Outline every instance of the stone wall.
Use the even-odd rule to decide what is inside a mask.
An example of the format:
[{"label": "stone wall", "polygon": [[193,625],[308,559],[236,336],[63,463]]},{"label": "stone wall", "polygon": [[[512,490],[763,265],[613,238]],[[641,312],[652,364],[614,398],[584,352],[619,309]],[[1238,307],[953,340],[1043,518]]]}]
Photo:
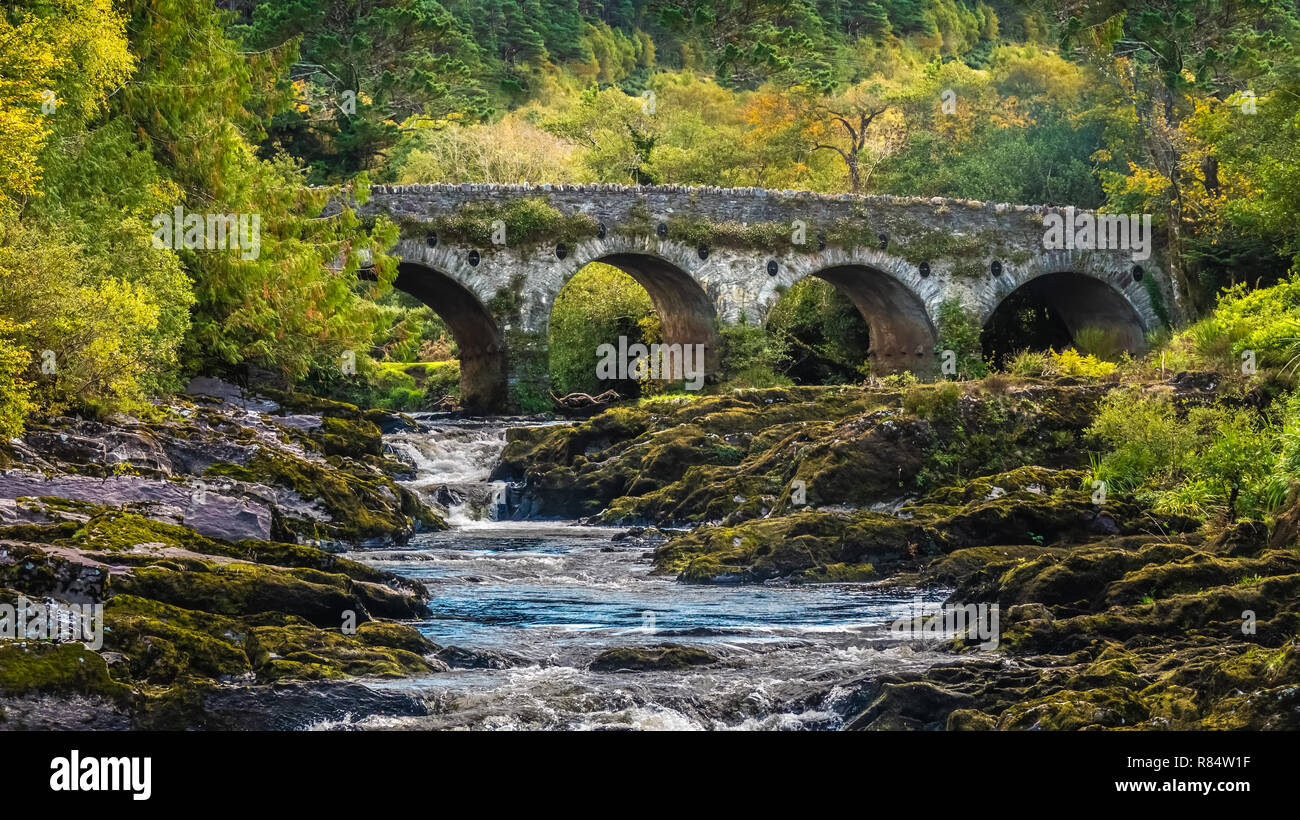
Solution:
[{"label": "stone wall", "polygon": [[[1073,331],[1084,326],[1112,326],[1132,349],[1141,349],[1144,333],[1158,325],[1162,309],[1177,319],[1182,313],[1166,278],[1159,246],[1150,259],[1135,261],[1130,250],[1044,250],[1044,217],[1065,209],[945,199],[811,194],[803,192],[669,186],[448,184],[373,187],[369,201],[357,209],[364,216],[384,213],[403,226],[403,238],[394,252],[402,261],[398,284],[444,315],[474,366],[466,369],[465,395],[474,406],[518,405],[522,395],[544,396],[547,328],[551,306],[566,281],[591,261],[605,261],[626,271],[646,287],[656,305],[668,343],[704,344],[711,367],[717,365],[718,323],[762,323],[784,289],[809,274],[827,279],[853,300],[871,326],[873,370],[933,372],[939,305],[956,299],[977,322],[986,322],[1007,295],[1031,285],[1036,297],[1053,304]],[[520,199],[542,199],[562,215],[586,214],[594,224],[591,235],[568,244],[546,237],[526,243],[470,247],[437,235],[439,221],[466,211],[489,213]],[[691,243],[679,237],[684,224],[726,227],[715,242]],[[745,246],[734,223],[766,228],[764,247]]]}]

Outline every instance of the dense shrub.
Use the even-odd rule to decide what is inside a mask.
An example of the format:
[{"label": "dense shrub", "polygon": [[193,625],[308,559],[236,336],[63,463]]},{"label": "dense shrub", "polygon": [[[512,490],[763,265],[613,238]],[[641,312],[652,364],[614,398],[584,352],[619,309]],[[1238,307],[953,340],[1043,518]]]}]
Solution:
[{"label": "dense shrub", "polygon": [[1157,511],[1203,518],[1222,517],[1232,521],[1242,515],[1258,517],[1276,509],[1285,499],[1290,484],[1300,474],[1288,460],[1288,471],[1277,472],[1280,458],[1294,459],[1292,445],[1300,416],[1300,399],[1293,395],[1281,420],[1263,420],[1253,410],[1212,405],[1180,410],[1167,395],[1151,395],[1134,389],[1113,392],[1104,400],[1090,432],[1106,444],[1106,451],[1095,461],[1092,479],[1104,481],[1108,490],[1152,502]]}]

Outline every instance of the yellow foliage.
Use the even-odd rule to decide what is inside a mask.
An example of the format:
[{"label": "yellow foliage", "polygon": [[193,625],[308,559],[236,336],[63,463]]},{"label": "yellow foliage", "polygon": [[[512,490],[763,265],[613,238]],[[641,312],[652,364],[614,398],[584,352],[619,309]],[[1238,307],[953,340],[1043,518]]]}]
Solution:
[{"label": "yellow foliage", "polygon": [[134,65],[125,36],[125,19],[113,6],[112,0],[52,0],[21,11],[26,3],[15,3],[19,10],[0,18],[0,98],[0,208],[4,208],[12,197],[34,194],[40,177],[39,155],[57,117],[88,117],[98,110],[109,91],[128,77]]},{"label": "yellow foliage", "polygon": [[1059,353],[1051,350],[1050,355],[1055,366],[1055,371],[1061,374],[1077,378],[1096,380],[1102,379],[1112,374],[1118,366],[1116,363],[1101,360],[1091,354],[1083,355],[1073,348],[1068,348]]}]

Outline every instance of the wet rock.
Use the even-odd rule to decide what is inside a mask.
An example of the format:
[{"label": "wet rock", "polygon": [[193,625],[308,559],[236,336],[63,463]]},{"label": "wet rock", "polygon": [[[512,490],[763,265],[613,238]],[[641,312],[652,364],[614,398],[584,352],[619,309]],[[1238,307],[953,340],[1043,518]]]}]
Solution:
[{"label": "wet rock", "polygon": [[368,413],[366,418],[377,426],[383,435],[389,435],[401,432],[416,432],[420,429],[418,423],[411,417],[406,414],[375,410]]},{"label": "wet rock", "polygon": [[183,483],[128,475],[99,478],[72,475],[48,477],[38,473],[11,470],[0,472],[0,496],[8,498],[31,497],[55,497],[104,506],[144,505],[144,511],[155,519],[178,523],[182,521],[200,533],[225,540],[238,540],[246,538],[268,539],[272,536],[273,505],[247,498],[228,495],[204,483]]},{"label": "wet rock", "polygon": [[130,709],[121,703],[104,697],[67,693],[53,694],[33,694],[5,697],[0,703],[0,730],[15,731],[124,731],[132,728]]},{"label": "wet rock", "polygon": [[438,651],[436,657],[452,668],[487,669],[506,669],[530,665],[530,661],[523,657],[514,653],[492,650],[449,646]]},{"label": "wet rock", "polygon": [[191,705],[167,704],[173,708],[156,708],[138,721],[137,727],[155,729],[197,728],[216,731],[294,731],[329,722],[356,721],[370,715],[383,715],[387,717],[417,717],[429,714],[425,700],[411,694],[376,690],[354,682],[314,683],[295,682],[263,686],[218,688],[200,694]]},{"label": "wet rock", "polygon": [[877,700],[847,725],[850,730],[941,729],[946,723],[949,714],[955,710],[971,708],[975,700],[970,696],[928,681],[885,683]]},{"label": "wet rock", "polygon": [[589,670],[601,672],[648,671],[664,670],[678,671],[719,662],[717,656],[703,649],[672,644],[664,644],[653,647],[626,647],[609,649],[601,652],[589,666]]},{"label": "wet rock", "polygon": [[433,491],[432,497],[435,502],[447,508],[460,505],[464,503],[464,497],[459,493],[445,485],[441,485]]},{"label": "wet rock", "polygon": [[188,395],[208,397],[241,409],[261,413],[271,413],[279,410],[279,405],[272,400],[220,379],[210,377],[200,376],[194,378],[187,384],[185,391]]},{"label": "wet rock", "polygon": [[[777,388],[698,397],[689,401],[667,400],[611,409],[575,426],[513,430],[493,478],[527,482],[525,499],[539,515],[578,518],[599,514],[603,523],[643,525],[719,521],[728,524],[786,513],[798,507],[871,506],[962,476],[985,475],[1029,460],[1042,468],[1082,468],[1082,436],[1109,385],[1041,385],[994,397],[965,397],[948,413],[932,413],[923,418],[904,411],[904,391],[842,387]],[[1026,493],[1049,494],[1059,485],[1029,480],[1022,482]],[[984,489],[980,499],[997,500],[991,487]],[[1013,486],[998,484],[1002,492],[1013,493]]]},{"label": "wet rock", "polygon": [[995,717],[975,709],[955,709],[949,715],[945,727],[946,731],[988,731],[996,728],[997,721]]}]

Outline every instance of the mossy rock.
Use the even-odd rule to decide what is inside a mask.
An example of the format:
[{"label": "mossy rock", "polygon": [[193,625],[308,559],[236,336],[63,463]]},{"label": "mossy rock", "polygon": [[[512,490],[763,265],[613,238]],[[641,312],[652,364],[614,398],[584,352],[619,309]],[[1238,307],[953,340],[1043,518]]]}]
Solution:
[{"label": "mossy rock", "polygon": [[184,608],[132,595],[116,595],[105,607],[106,647],[126,656],[131,679],[166,684],[184,677],[199,675],[218,680],[231,679],[250,674],[252,669],[243,647],[248,628],[235,619]]},{"label": "mossy rock", "polygon": [[360,460],[367,456],[381,456],[383,447],[382,435],[379,427],[368,420],[355,420],[328,416],[322,418],[322,427],[318,434],[323,451],[328,455],[337,455]]},{"label": "mossy rock", "polygon": [[248,656],[259,669],[259,678],[271,681],[290,679],[313,680],[349,677],[401,677],[430,673],[435,669],[418,654],[405,649],[375,643],[336,632],[316,629],[305,623],[287,623],[280,625],[255,626],[250,631],[247,643]]},{"label": "mossy rock", "polygon": [[357,598],[348,592],[346,575],[327,576],[331,583],[319,583],[294,577],[290,571],[282,571],[255,564],[194,562],[184,569],[176,570],[153,566],[136,569],[126,576],[113,578],[111,587],[115,593],[139,596],[185,608],[229,616],[239,616],[267,612],[280,612],[298,616],[320,627],[339,627],[344,621],[344,613],[350,611],[359,615],[358,620],[366,620],[365,609]]},{"label": "mossy rock", "polygon": [[1084,691],[1065,690],[1010,707],[999,718],[997,728],[1005,730],[1062,730],[1067,731],[1085,729],[1134,727],[1146,721],[1151,715],[1137,693],[1123,687],[1109,687]]},{"label": "mossy rock", "polygon": [[704,649],[673,644],[663,644],[655,647],[631,647],[615,648],[602,651],[588,667],[593,671],[606,672],[668,670],[678,671],[716,663],[720,658]]},{"label": "mossy rock", "polygon": [[286,525],[300,536],[311,538],[324,538],[353,543],[374,539],[392,538],[402,543],[418,530],[430,531],[444,529],[448,526],[413,493],[385,475],[370,470],[364,474],[261,450],[252,457],[247,467],[260,481],[293,490],[306,500],[318,500],[330,515],[329,522],[286,520]]},{"label": "mossy rock", "polygon": [[988,731],[996,728],[997,717],[975,709],[956,709],[949,714],[945,727],[946,731]]},{"label": "mossy rock", "polygon": [[875,567],[869,563],[848,564],[844,563],[835,563],[815,568],[804,570],[792,575],[790,579],[794,583],[805,584],[828,583],[857,583],[869,581],[878,577]]},{"label": "mossy rock", "polygon": [[940,728],[946,724],[948,715],[955,710],[971,708],[974,704],[974,698],[951,687],[932,681],[919,681],[889,682],[883,684],[877,697],[867,709],[850,721],[848,728],[854,730],[908,730]]},{"label": "mossy rock", "polygon": [[119,702],[129,701],[133,695],[131,689],[113,678],[104,657],[78,643],[54,643],[46,641],[23,640],[19,641],[0,641],[0,691],[9,697],[33,693],[68,694],[74,693],[107,698]]},{"label": "mossy rock", "polygon": [[[738,391],[683,400],[665,399],[611,409],[573,426],[513,430],[494,478],[525,482],[525,504],[540,516],[585,517],[598,514],[605,523],[674,525],[718,522],[729,524],[789,512],[800,504],[816,507],[863,507],[912,495],[932,495],[928,502],[950,506],[995,499],[994,486],[1017,497],[1072,492],[1082,506],[1091,501],[1081,490],[1085,432],[1109,386],[1032,385],[997,395],[963,395],[943,417],[920,418],[903,410],[903,391],[846,387],[804,387]],[[954,483],[968,475],[990,476],[989,486]],[[792,490],[799,481],[803,498],[797,503]]]},{"label": "mossy rock", "polygon": [[356,637],[366,645],[399,649],[422,656],[439,652],[441,648],[425,637],[415,628],[407,625],[380,621],[368,621],[357,626]]},{"label": "mossy rock", "polygon": [[1022,466],[1006,472],[975,478],[960,486],[941,488],[927,494],[924,499],[926,503],[958,505],[999,498],[1008,495],[1013,495],[1031,503],[1038,498],[1049,497],[1061,491],[1072,490],[1081,491],[1089,472],[1082,470],[1058,470],[1034,466]]}]

